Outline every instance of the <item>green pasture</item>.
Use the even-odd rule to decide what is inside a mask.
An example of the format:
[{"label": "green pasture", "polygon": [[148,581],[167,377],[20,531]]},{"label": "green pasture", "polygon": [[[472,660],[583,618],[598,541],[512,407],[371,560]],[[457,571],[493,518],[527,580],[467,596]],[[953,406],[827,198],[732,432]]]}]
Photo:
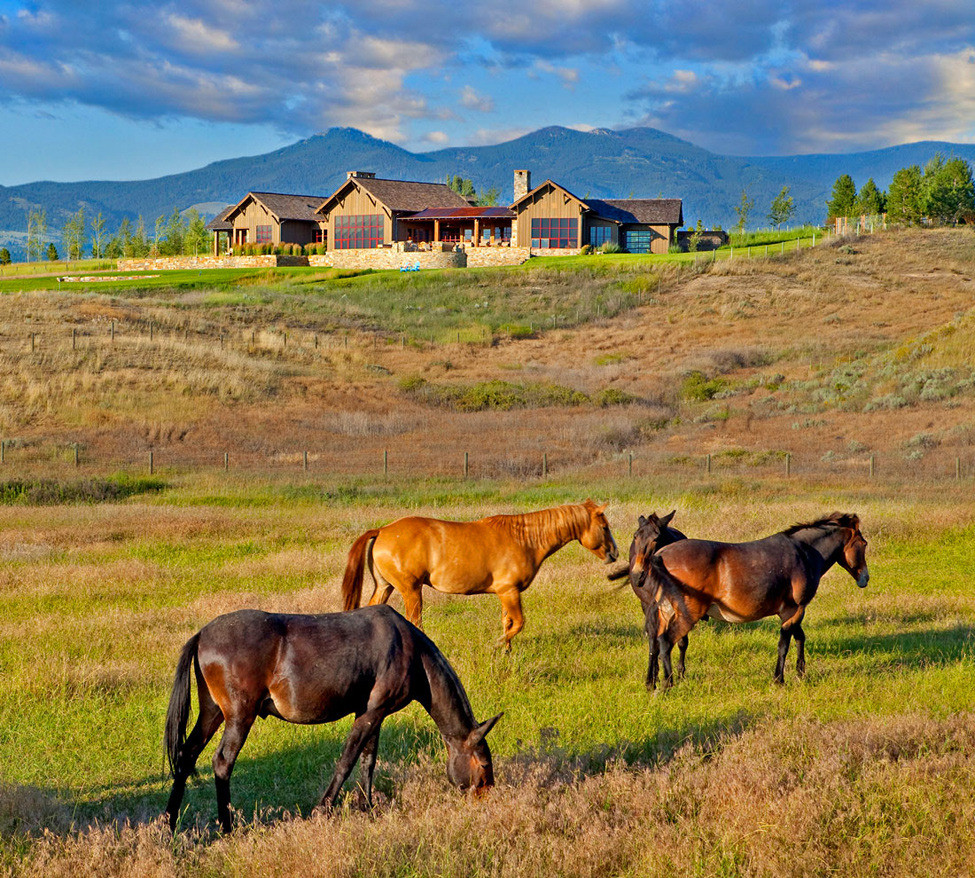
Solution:
[{"label": "green pasture", "polygon": [[[975,699],[970,571],[975,561],[975,526],[960,499],[898,501],[812,488],[790,497],[775,489],[759,494],[677,494],[643,485],[642,492],[590,484],[594,496],[611,500],[610,518],[624,557],[637,514],[678,508],[676,523],[692,535],[753,539],[836,507],[861,513],[872,580],[862,592],[842,569],[829,572],[806,617],[808,675],[799,682],[791,654],[784,688],[772,684],[778,621],[736,626],[703,622],[691,635],[687,678],[669,693],[652,696],[642,686],[648,655],[638,603],[628,589],[613,589],[598,561],[575,543],[548,560],[524,599],[526,626],[510,655],[497,651],[501,610],[494,596],[444,597],[426,590],[425,628],[458,670],[479,719],[505,711],[490,740],[502,785],[507,767],[541,753],[589,775],[613,763],[664,765],[685,743],[709,748],[763,722],[775,720],[822,722],[917,715],[938,719],[970,709]],[[150,819],[161,811],[170,785],[163,775],[162,728],[176,657],[184,641],[214,615],[244,606],[307,612],[336,610],[346,550],[361,530],[411,512],[461,519],[579,500],[579,485],[429,485],[337,496],[329,490],[174,482],[167,491],[117,504],[3,507],[0,594],[0,753],[5,790],[29,791],[54,812],[68,809],[75,824]],[[245,819],[311,810],[329,778],[350,723],[303,728],[268,719],[255,725],[233,775],[233,800]],[[442,762],[442,745],[432,720],[414,705],[385,723],[378,772],[378,790],[394,796],[396,771],[419,760]],[[201,780],[188,791],[186,823],[213,823],[215,804],[210,765],[213,743],[200,761]],[[1,861],[13,862],[22,848],[17,812],[2,813]]]}]

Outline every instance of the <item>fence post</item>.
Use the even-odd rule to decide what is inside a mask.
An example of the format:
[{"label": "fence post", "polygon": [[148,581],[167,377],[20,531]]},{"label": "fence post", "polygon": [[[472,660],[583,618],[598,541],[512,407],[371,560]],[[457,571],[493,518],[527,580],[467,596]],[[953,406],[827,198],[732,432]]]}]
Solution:
[{"label": "fence post", "polygon": [[80,464],[79,459],[79,448],[77,443],[75,443],[73,449],[74,460],[74,464],[75,468],[78,468]]},{"label": "fence post", "polygon": [[384,449],[383,454],[383,471],[384,477],[388,476],[388,449]]},{"label": "fence post", "polygon": [[709,475],[712,471],[712,460],[711,455],[709,452],[706,456],[706,470]]},{"label": "fence post", "polygon": [[229,472],[229,452],[224,452],[224,470]]},{"label": "fence post", "polygon": [[76,328],[72,328],[72,350],[76,350]]},{"label": "fence post", "polygon": [[547,478],[548,472],[547,453],[543,453],[543,457],[542,476],[543,478]]},{"label": "fence post", "polygon": [[149,456],[149,474],[152,475],[154,474],[154,452],[150,449]]},{"label": "fence post", "polygon": [[5,463],[5,452],[6,440],[0,440],[0,463]]},{"label": "fence post", "polygon": [[875,475],[875,455],[871,455],[869,463],[869,474],[872,479]]},{"label": "fence post", "polygon": [[961,480],[961,462],[960,457],[956,457],[955,461],[956,467],[955,466],[956,472],[956,480]]},{"label": "fence post", "polygon": [[307,450],[303,452],[303,467],[304,471],[308,471],[308,452]]},{"label": "fence post", "polygon": [[115,337],[115,321],[114,318],[111,322],[111,340],[114,345]]},{"label": "fence post", "polygon": [[469,452],[465,450],[464,455],[464,478],[467,479],[469,475]]},{"label": "fence post", "polygon": [[791,475],[791,453],[786,452],[786,475],[789,476]]}]

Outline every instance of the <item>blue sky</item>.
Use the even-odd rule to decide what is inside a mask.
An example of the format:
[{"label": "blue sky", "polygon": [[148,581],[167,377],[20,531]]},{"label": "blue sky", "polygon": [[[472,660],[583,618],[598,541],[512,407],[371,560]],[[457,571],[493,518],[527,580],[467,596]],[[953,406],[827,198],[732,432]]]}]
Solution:
[{"label": "blue sky", "polygon": [[921,140],[975,141],[975,8],[971,0],[744,0],[729,4],[688,0],[526,0],[463,4],[441,0],[358,0],[323,4],[288,0],[194,0],[153,5],[114,0],[83,4],[76,0],[0,1],[0,185],[38,180],[139,179],[187,170],[218,159],[266,152],[332,126],[353,126],[415,151],[498,142],[546,125],[622,128],[648,124],[717,152],[744,155],[846,152]]}]

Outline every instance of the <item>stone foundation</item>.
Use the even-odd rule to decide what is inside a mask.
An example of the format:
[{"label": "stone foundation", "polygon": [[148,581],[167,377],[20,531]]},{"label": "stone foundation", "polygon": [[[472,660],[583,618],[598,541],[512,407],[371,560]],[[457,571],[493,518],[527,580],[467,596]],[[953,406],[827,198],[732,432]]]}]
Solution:
[{"label": "stone foundation", "polygon": [[429,250],[419,250],[401,241],[389,247],[341,250],[332,250],[320,255],[298,256],[265,255],[245,256],[192,256],[144,258],[140,259],[122,258],[118,260],[118,271],[143,271],[192,270],[236,268],[269,268],[281,266],[305,266],[360,270],[436,269],[514,265],[524,263],[532,254],[529,248],[507,247],[470,247],[466,249],[453,245],[439,245]]}]

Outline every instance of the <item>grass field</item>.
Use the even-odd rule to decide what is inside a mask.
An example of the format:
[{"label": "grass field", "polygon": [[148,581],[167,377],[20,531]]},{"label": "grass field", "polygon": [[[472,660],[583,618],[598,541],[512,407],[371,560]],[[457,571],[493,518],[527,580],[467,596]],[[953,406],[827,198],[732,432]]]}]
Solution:
[{"label": "grass field", "polygon": [[[31,876],[513,876],[886,876],[971,874],[975,869],[975,679],[971,582],[975,524],[968,467],[975,405],[970,376],[973,245],[968,231],[871,239],[770,260],[722,262],[636,287],[644,272],[551,269],[433,275],[411,288],[406,278],[374,276],[247,283],[180,292],[36,293],[0,297],[0,425],[9,439],[0,473],[0,874]],[[368,816],[344,808],[330,820],[307,817],[326,784],[350,723],[302,728],[267,719],[254,728],[232,777],[239,829],[217,838],[209,746],[175,841],[157,821],[170,787],[163,773],[162,726],[177,655],[186,639],[214,616],[243,606],[297,612],[337,611],[347,548],[362,530],[410,513],[464,519],[581,501],[588,495],[604,503],[624,555],[639,514],[678,510],[674,524],[692,536],[746,541],[835,510],[858,512],[868,544],[871,584],[862,592],[843,570],[829,572],[806,615],[808,676],[797,681],[791,656],[783,688],[772,684],[778,624],[700,625],[691,635],[687,679],[657,697],[643,689],[647,652],[637,598],[607,582],[603,565],[576,544],[551,557],[525,596],[526,625],[509,656],[497,651],[501,611],[496,598],[426,595],[424,626],[455,666],[480,719],[505,711],[490,737],[498,784],[488,796],[470,801],[448,785],[437,727],[416,705],[386,721],[380,748],[377,809]],[[580,310],[575,329],[541,327],[531,337],[376,346],[363,332],[429,329],[408,307],[412,303],[488,303],[486,323],[537,318],[544,300]],[[416,375],[437,387],[544,381],[591,393],[612,387],[640,396],[640,404],[461,411],[404,395],[402,382]],[[117,473],[149,448],[168,461],[152,479]],[[343,303],[350,347],[315,347]],[[456,332],[459,309],[436,317],[436,333]],[[32,353],[23,337],[26,316],[40,341]],[[237,449],[229,472],[216,461],[227,446]],[[461,478],[459,461],[472,448],[472,477]],[[881,461],[875,479],[861,465],[871,453]],[[547,448],[552,468],[543,478],[535,462]],[[627,448],[638,450],[633,478],[626,478]],[[380,470],[382,448],[393,448],[388,477]],[[319,441],[307,471],[299,453]],[[70,460],[72,442],[83,447],[79,469]],[[191,440],[197,456],[175,456]],[[785,475],[784,454],[800,463]],[[73,326],[85,343],[71,348]]]}]

